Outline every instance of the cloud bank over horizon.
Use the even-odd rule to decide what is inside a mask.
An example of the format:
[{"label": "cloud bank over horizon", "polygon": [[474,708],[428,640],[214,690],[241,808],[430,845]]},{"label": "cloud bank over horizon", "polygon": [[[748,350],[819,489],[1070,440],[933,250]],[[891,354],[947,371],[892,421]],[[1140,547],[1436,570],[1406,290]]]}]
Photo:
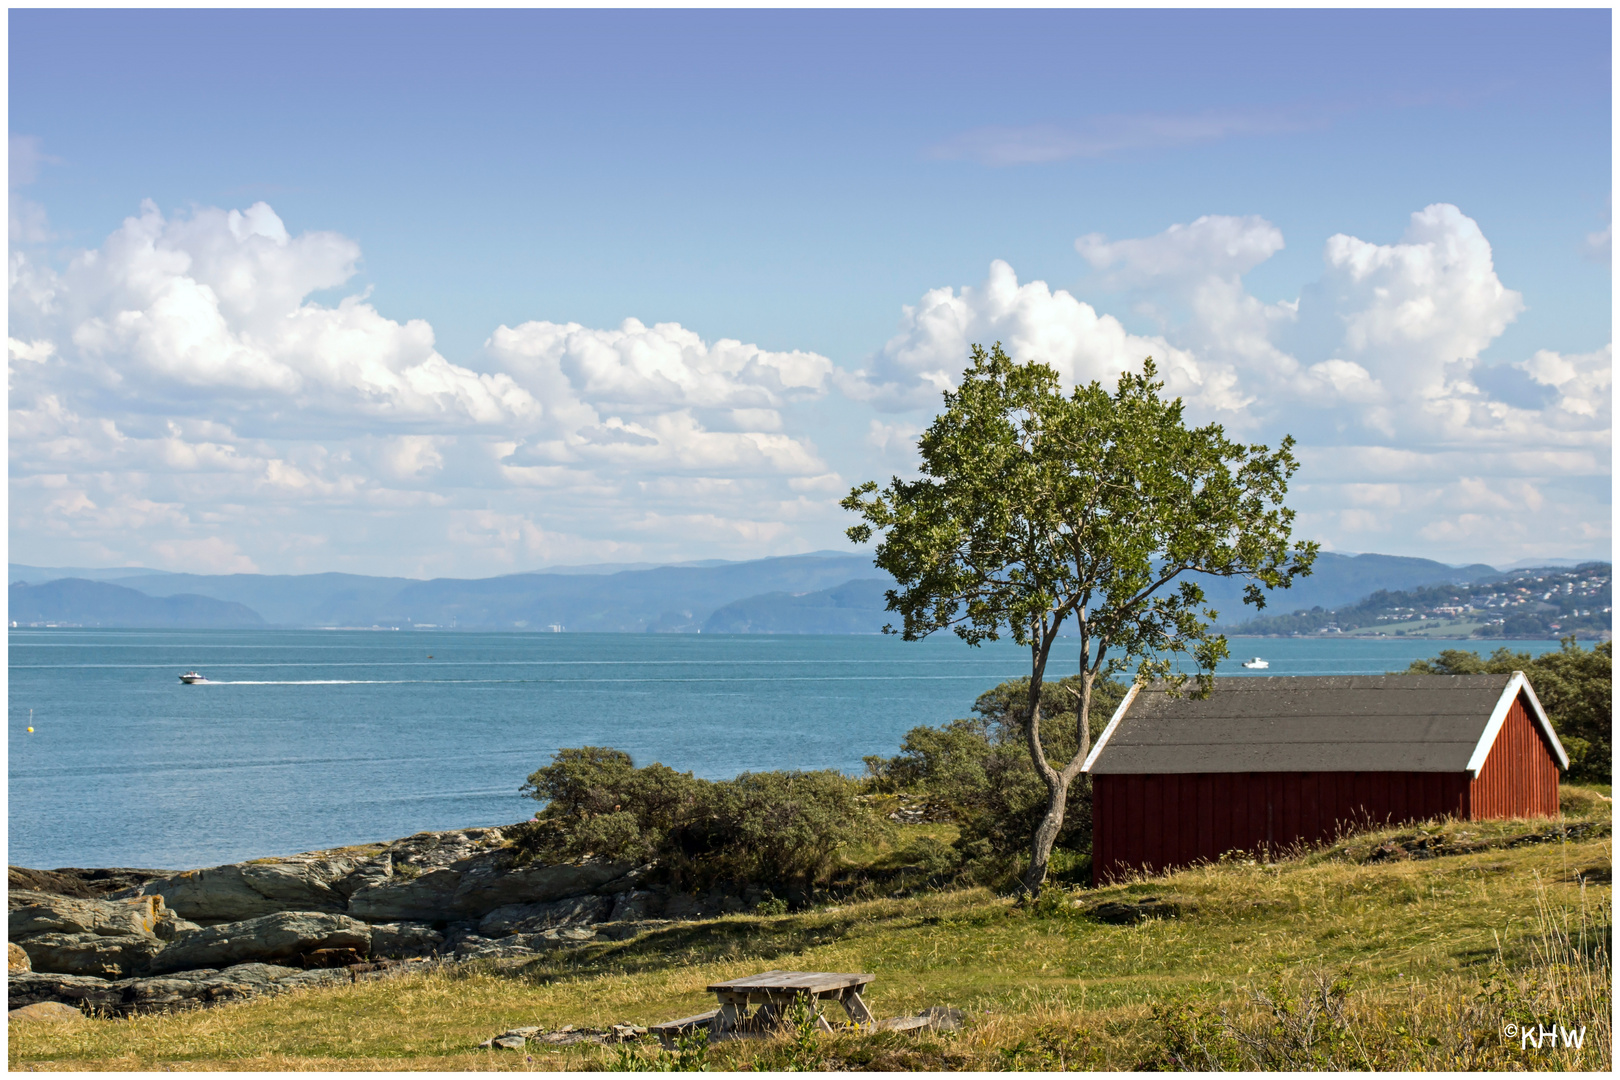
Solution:
[{"label": "cloud bank over horizon", "polygon": [[[357,241],[332,231],[293,232],[267,202],[166,215],[149,201],[98,246],[61,254],[42,209],[13,193],[9,268],[12,559],[61,565],[141,565],[206,572],[339,570],[478,577],[551,563],[748,557],[844,546],[838,500],[855,482],[913,468],[913,441],[960,375],[970,344],[1000,341],[1016,359],[1048,362],[1068,381],[1112,380],[1150,354],[1194,421],[1218,421],[1240,438],[1271,442],[1292,432],[1304,463],[1291,494],[1302,534],[1335,548],[1504,564],[1531,557],[1609,556],[1612,345],[1573,355],[1544,349],[1498,364],[1480,358],[1525,309],[1522,296],[1498,277],[1490,241],[1460,208],[1443,202],[1414,210],[1393,243],[1342,234],[1295,240],[1321,249],[1320,272],[1289,300],[1261,300],[1244,279],[1285,248],[1283,231],[1261,216],[1204,216],[1143,237],[1077,237],[1074,287],[1021,279],[1008,260],[994,259],[982,281],[896,297],[898,328],[864,357],[835,359],[804,349],[705,337],[675,321],[598,327],[538,320],[495,326],[477,355],[445,358],[427,320],[390,318],[351,286],[363,254]],[[1115,312],[1081,296],[1125,297]]]}]

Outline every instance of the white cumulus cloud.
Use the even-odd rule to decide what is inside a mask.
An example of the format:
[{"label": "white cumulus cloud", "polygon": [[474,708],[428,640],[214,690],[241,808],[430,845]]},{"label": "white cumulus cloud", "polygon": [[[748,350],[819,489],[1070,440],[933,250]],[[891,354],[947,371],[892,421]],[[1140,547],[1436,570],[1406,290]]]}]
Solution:
[{"label": "white cumulus cloud", "polygon": [[1137,309],[1157,316],[1168,340],[1195,355],[1207,386],[1224,377],[1227,399],[1242,406],[1223,413],[1206,394],[1188,396],[1190,409],[1258,437],[1297,436],[1304,466],[1297,485],[1302,527],[1343,550],[1402,550],[1468,560],[1494,550],[1503,562],[1607,545],[1607,502],[1592,494],[1609,486],[1611,348],[1570,356],[1542,349],[1519,361],[1487,366],[1481,356],[1525,308],[1522,296],[1499,278],[1490,243],[1476,222],[1451,204],[1433,204],[1412,214],[1401,237],[1391,244],[1339,233],[1324,241],[1322,275],[1295,298],[1265,303],[1248,292],[1242,277],[1283,247],[1283,234],[1263,218],[1207,216],[1148,237],[1114,240],[1092,233],[1075,242],[1103,288],[1127,291]]},{"label": "white cumulus cloud", "polygon": [[[410,563],[461,572],[540,556],[588,559],[608,534],[638,536],[636,555],[707,551],[712,538],[689,531],[716,525],[722,546],[761,536],[790,550],[807,546],[783,520],[832,516],[841,480],[787,413],[826,394],[834,365],[827,358],[804,350],[773,350],[727,338],[709,342],[680,324],[626,321],[614,330],[536,321],[494,330],[486,349],[461,363],[443,357],[426,320],[385,318],[363,294],[317,299],[352,282],[362,255],[356,242],[334,232],[292,230],[267,203],[167,215],[148,202],[100,245],[53,262],[50,254],[13,249],[10,260],[11,470],[15,536],[51,539],[52,561],[126,562],[239,568],[268,559],[346,559],[349,569],[376,570],[366,537],[382,535],[387,546],[439,549]],[[694,516],[691,495],[661,485],[676,478],[712,486],[717,498]]]},{"label": "white cumulus cloud", "polygon": [[972,344],[999,342],[1019,362],[1037,361],[1050,365],[1069,383],[1113,382],[1123,370],[1136,368],[1151,354],[1176,393],[1196,393],[1203,379],[1192,355],[1159,337],[1143,337],[1129,333],[1116,317],[1100,313],[1065,290],[1052,290],[1044,281],[1019,282],[1013,268],[1003,260],[995,260],[984,283],[955,290],[949,286],[928,291],[917,304],[904,307],[901,330],[871,359],[868,367],[840,379],[844,393],[886,410],[901,411],[938,403],[941,392],[957,386]]},{"label": "white cumulus cloud", "polygon": [[116,396],[160,402],[172,409],[190,401],[201,415],[231,408],[249,390],[256,415],[279,409],[344,418],[429,419],[472,426],[510,422],[538,412],[533,399],[503,375],[480,373],[451,363],[435,351],[432,329],[422,320],[396,323],[356,296],[329,307],[307,299],[312,292],[340,285],[352,277],[359,257],[358,245],[334,233],[314,232],[292,236],[270,206],[259,202],[244,211],[203,208],[188,217],[167,218],[149,201],[98,249],[80,253],[60,274],[13,253],[12,319],[50,342],[65,369]]}]

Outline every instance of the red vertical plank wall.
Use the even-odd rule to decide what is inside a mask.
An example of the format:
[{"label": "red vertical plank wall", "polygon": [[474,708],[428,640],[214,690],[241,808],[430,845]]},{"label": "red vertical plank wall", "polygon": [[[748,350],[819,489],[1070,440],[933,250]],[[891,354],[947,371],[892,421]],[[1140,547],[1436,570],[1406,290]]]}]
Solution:
[{"label": "red vertical plank wall", "polygon": [[[1205,860],[1214,861],[1229,851],[1283,853],[1295,845],[1329,842],[1342,832],[1376,823],[1470,816],[1471,788],[1468,773],[1288,773],[1105,775],[1093,776],[1093,876],[1099,883],[1137,871],[1151,872]],[[1551,805],[1556,813],[1556,769],[1550,776]]]},{"label": "red vertical plank wall", "polygon": [[1552,817],[1558,814],[1558,792],[1559,766],[1537,724],[1532,718],[1522,693],[1512,706],[1479,774],[1470,784],[1470,801],[1473,819],[1524,817]]}]

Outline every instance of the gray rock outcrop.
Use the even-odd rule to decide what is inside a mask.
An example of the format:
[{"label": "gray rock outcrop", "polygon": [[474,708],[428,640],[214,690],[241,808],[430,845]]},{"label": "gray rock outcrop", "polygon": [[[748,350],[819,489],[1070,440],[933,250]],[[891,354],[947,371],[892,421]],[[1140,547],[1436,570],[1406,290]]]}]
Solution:
[{"label": "gray rock outcrop", "polygon": [[433,928],[431,924],[420,922],[401,922],[371,925],[371,955],[375,958],[390,958],[397,959],[432,956],[444,942],[444,935]]},{"label": "gray rock outcrop", "polygon": [[141,897],[123,901],[62,896],[29,890],[16,890],[8,893],[8,934],[13,944],[26,954],[32,971],[113,978],[140,973],[165,944],[155,932],[168,914],[160,897]]},{"label": "gray rock outcrop", "polygon": [[54,932],[34,935],[23,940],[21,944],[34,971],[115,978],[142,972],[165,944],[153,935],[107,935],[88,933],[67,934]]},{"label": "gray rock outcrop", "polygon": [[152,972],[169,972],[188,969],[224,967],[245,962],[296,958],[323,949],[353,949],[364,955],[370,950],[371,932],[367,924],[343,915],[315,912],[282,912],[257,918],[181,932],[148,965]]},{"label": "gray rock outcrop", "polygon": [[427,921],[459,917],[481,918],[498,908],[521,904],[535,904],[591,893],[622,878],[636,868],[626,863],[588,863],[576,865],[513,867],[511,854],[506,851],[483,852],[406,878],[397,869],[392,877],[360,888],[349,898],[347,913],[372,922]]},{"label": "gray rock outcrop", "polygon": [[16,890],[8,892],[8,934],[13,941],[44,933],[114,935],[151,935],[160,916],[162,901],[155,898],[142,898],[129,901],[77,898],[26,890]]},{"label": "gray rock outcrop", "polygon": [[657,917],[663,913],[665,905],[664,896],[648,890],[639,890],[633,889],[619,894],[615,897],[612,909],[605,921],[614,922],[635,922]]},{"label": "gray rock outcrop", "polygon": [[384,878],[359,889],[350,898],[346,910],[355,917],[376,922],[441,920],[454,911],[455,893],[461,878],[460,872],[450,868],[440,868],[412,877],[399,876]]},{"label": "gray rock outcrop", "polygon": [[718,889],[683,894],[649,882],[653,867],[594,861],[570,865],[519,865],[500,828],[417,834],[397,841],[232,864],[185,872],[12,870],[9,909],[12,1008],[52,1000],[95,1012],[121,1015],[237,1000],[298,986],[323,985],[433,957],[478,960],[521,958],[596,941],[621,941],[676,920],[751,910],[760,897]]},{"label": "gray rock outcrop", "polygon": [[286,911],[342,913],[347,907],[348,897],[339,885],[358,868],[358,860],[310,856],[232,864],[181,873],[137,886],[135,894],[161,896],[168,907],[187,920],[203,924],[239,921]]},{"label": "gray rock outcrop", "polygon": [[30,971],[10,973],[8,977],[9,1009],[15,1009],[45,1001],[58,1001],[80,1007],[89,1012],[111,1013],[122,996],[122,990],[118,982],[95,977]]},{"label": "gray rock outcrop", "polygon": [[494,909],[482,917],[478,923],[478,933],[486,937],[499,937],[515,933],[531,933],[554,927],[580,925],[607,921],[614,910],[615,902],[612,896],[580,896],[542,903],[508,905]]},{"label": "gray rock outcrop", "polygon": [[47,1001],[64,1002],[94,1014],[117,1016],[160,1012],[248,999],[305,987],[344,984],[353,980],[350,972],[339,970],[306,970],[260,963],[247,963],[219,970],[205,969],[177,972],[165,976],[107,980],[75,975],[31,973],[12,975],[9,981],[9,1009],[15,1009]]},{"label": "gray rock outcrop", "polygon": [[473,934],[460,937],[454,942],[454,956],[464,960],[480,960],[524,957],[544,953],[555,949],[583,944],[597,939],[595,928],[588,926],[556,927],[537,933],[516,933],[492,939]]},{"label": "gray rock outcrop", "polygon": [[510,854],[503,851],[475,859],[465,870],[456,891],[455,904],[457,910],[469,916],[480,917],[502,906],[539,903],[596,892],[635,870],[633,864],[604,862],[568,865],[512,867]]},{"label": "gray rock outcrop", "polygon": [[71,1022],[84,1020],[85,1016],[80,1010],[64,1003],[51,1001],[37,1003],[8,1011],[8,1022],[12,1024],[23,1022]]},{"label": "gray rock outcrop", "polygon": [[51,871],[12,866],[8,868],[8,886],[10,890],[25,890],[83,898],[98,898],[117,891],[133,888],[154,879],[170,876],[174,871],[126,868],[82,869],[78,868],[63,868]]}]

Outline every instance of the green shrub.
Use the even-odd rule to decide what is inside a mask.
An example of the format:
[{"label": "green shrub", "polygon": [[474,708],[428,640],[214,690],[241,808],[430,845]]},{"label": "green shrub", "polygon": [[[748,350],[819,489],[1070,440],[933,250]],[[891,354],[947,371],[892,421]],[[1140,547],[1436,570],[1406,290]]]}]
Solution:
[{"label": "green shrub", "polygon": [[524,857],[556,862],[595,857],[644,863],[658,856],[667,846],[669,832],[702,817],[705,782],[657,763],[638,769],[628,754],[612,748],[584,747],[558,750],[551,764],[531,774],[521,792],[546,804],[545,809],[511,838]]},{"label": "green shrub", "polygon": [[706,813],[672,838],[702,877],[742,881],[806,883],[820,877],[840,848],[874,837],[881,829],[875,816],[858,797],[861,785],[833,769],[813,772],[771,772],[749,773],[709,786]]},{"label": "green shrub", "polygon": [[643,863],[657,859],[676,879],[700,885],[717,881],[806,884],[825,874],[839,848],[875,837],[882,829],[877,817],[859,800],[860,784],[836,771],[743,773],[732,781],[710,782],[656,763],[638,769],[628,754],[609,748],[585,747],[557,751],[551,764],[533,773],[521,791],[546,804],[533,820],[508,833],[522,860],[565,862],[594,857]]},{"label": "green shrub", "polygon": [[[994,885],[1018,873],[1036,826],[1045,813],[1047,793],[1030,756],[1024,731],[1029,699],[1027,678],[1001,684],[976,700],[973,719],[955,720],[941,727],[917,727],[907,733],[898,756],[865,758],[871,786],[878,791],[911,793],[947,810],[960,829],[955,846],[958,872],[966,879]],[[1042,686],[1043,738],[1051,759],[1061,768],[1079,746],[1075,715],[1079,678],[1072,677]],[[1081,781],[1071,788],[1064,824],[1054,852],[1090,852],[1090,787]],[[1090,720],[1093,740],[1099,735],[1127,688],[1114,681],[1101,681],[1094,689]]]}]

